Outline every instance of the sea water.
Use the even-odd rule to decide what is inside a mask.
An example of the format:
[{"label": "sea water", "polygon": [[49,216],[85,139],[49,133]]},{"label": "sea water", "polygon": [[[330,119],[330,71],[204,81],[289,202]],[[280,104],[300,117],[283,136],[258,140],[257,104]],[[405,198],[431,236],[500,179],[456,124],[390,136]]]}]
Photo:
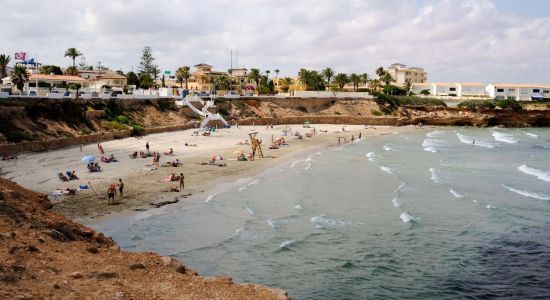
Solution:
[{"label": "sea water", "polygon": [[247,178],[181,202],[160,213],[146,214],[123,225],[95,224],[97,228],[112,236],[124,249],[132,251],[152,251],[175,257],[205,276],[230,275],[237,282],[252,282],[285,289],[293,299],[425,299],[502,298],[507,299],[550,298],[550,129],[507,129],[439,128],[363,139],[358,142],[309,154],[300,159],[284,163],[254,178]]}]

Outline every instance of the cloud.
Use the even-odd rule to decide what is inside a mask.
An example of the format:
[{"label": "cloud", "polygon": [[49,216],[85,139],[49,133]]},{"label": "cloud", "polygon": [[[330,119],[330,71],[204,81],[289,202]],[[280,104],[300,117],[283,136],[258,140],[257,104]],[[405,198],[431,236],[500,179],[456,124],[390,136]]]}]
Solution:
[{"label": "cloud", "polygon": [[32,57],[36,54],[41,62],[68,66],[71,60],[62,56],[67,47],[76,47],[84,53],[88,62],[94,64],[100,60],[104,66],[127,71],[138,65],[141,49],[147,45],[151,46],[161,68],[168,69],[204,62],[212,64],[219,70],[226,70],[230,64],[230,48],[239,52],[239,65],[250,68],[281,69],[281,75],[294,75],[300,67],[319,69],[329,66],[341,72],[373,72],[376,67],[397,62],[423,67],[427,70],[431,81],[534,82],[548,82],[546,72],[550,67],[550,57],[546,54],[550,44],[550,18],[516,14],[499,10],[499,2],[484,0],[443,0],[423,1],[423,5],[410,1],[367,0],[335,1],[325,0],[237,1],[217,0],[187,1],[165,0],[161,1],[141,0],[125,1],[103,0],[61,0],[56,2],[33,0],[26,1],[4,0],[0,28],[7,28],[0,37],[0,52],[11,54],[25,49]]}]

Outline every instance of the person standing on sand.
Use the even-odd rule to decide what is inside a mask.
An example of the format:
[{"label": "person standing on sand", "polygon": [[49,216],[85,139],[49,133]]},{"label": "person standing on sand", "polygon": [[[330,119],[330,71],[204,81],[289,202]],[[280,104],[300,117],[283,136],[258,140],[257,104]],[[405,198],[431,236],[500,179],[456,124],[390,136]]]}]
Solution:
[{"label": "person standing on sand", "polygon": [[183,173],[180,173],[179,182],[179,186],[181,190],[184,190],[184,177]]},{"label": "person standing on sand", "polygon": [[148,141],[146,143],[146,148],[147,152],[149,152],[149,148],[150,148]]},{"label": "person standing on sand", "polygon": [[100,153],[100,154],[104,154],[104,150],[101,144],[98,142],[97,145],[98,149]]},{"label": "person standing on sand", "polygon": [[114,205],[116,189],[115,185],[111,184],[109,188],[107,189],[108,199],[108,206],[110,203],[112,198],[112,202]]},{"label": "person standing on sand", "polygon": [[353,134],[351,137],[351,142],[354,142],[355,138]]},{"label": "person standing on sand", "polygon": [[119,197],[122,198],[124,197],[123,191],[124,189],[124,184],[122,180],[123,179],[119,179],[119,185],[118,183],[119,193]]},{"label": "person standing on sand", "polygon": [[80,152],[82,152],[83,148],[83,144],[80,144]]},{"label": "person standing on sand", "polygon": [[361,139],[362,135],[360,131],[358,138],[359,139]]}]

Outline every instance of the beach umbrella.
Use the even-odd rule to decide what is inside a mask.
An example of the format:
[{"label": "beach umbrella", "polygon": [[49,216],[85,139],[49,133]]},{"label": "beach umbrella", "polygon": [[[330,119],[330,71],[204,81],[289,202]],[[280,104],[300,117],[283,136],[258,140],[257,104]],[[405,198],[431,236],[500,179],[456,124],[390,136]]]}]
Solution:
[{"label": "beach umbrella", "polygon": [[83,162],[90,163],[95,161],[95,157],[93,156],[85,156],[80,160]]}]

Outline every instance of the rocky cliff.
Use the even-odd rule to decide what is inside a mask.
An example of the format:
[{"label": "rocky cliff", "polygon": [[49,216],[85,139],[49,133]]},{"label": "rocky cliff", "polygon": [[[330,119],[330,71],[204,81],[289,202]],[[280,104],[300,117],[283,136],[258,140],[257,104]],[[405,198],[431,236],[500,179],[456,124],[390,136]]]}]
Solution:
[{"label": "rocky cliff", "polygon": [[0,299],[288,299],[285,292],[278,290],[252,284],[235,285],[229,277],[204,278],[171,257],[165,257],[152,253],[131,253],[123,251],[109,238],[89,228],[72,222],[61,215],[49,211],[51,204],[47,197],[25,189],[8,180],[0,179]]}]

